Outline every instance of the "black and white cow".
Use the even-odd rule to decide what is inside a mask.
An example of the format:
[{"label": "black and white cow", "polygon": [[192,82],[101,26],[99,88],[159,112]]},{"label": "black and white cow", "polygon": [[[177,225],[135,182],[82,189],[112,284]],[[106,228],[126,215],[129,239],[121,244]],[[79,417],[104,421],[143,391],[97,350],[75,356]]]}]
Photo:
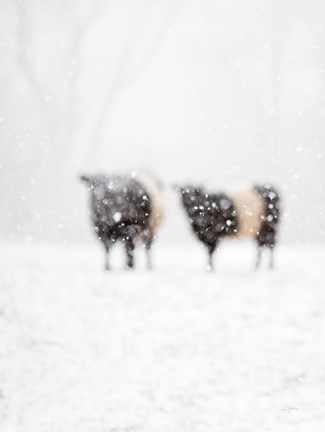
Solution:
[{"label": "black and white cow", "polygon": [[176,190],[180,192],[183,205],[190,221],[191,229],[203,244],[207,247],[209,255],[209,268],[213,269],[213,254],[221,239],[225,237],[249,237],[256,240],[258,248],[256,268],[259,267],[263,248],[268,248],[270,252],[270,268],[273,268],[273,252],[277,239],[278,226],[280,213],[280,199],[278,193],[272,185],[261,185],[225,193],[211,193],[206,191],[201,187],[188,186],[184,187],[176,186]]},{"label": "black and white cow", "polygon": [[148,175],[139,173],[132,175],[96,175],[92,176],[84,175],[80,176],[80,179],[87,184],[91,197],[90,204],[91,212],[91,217],[95,232],[103,244],[106,252],[105,268],[109,271],[109,252],[111,247],[119,240],[123,243],[127,259],[127,266],[131,269],[134,265],[134,259],[133,254],[136,242],[139,240],[145,245],[147,252],[148,264],[148,268],[151,268],[150,250],[158,227],[163,217],[163,203],[160,188],[155,180]]}]

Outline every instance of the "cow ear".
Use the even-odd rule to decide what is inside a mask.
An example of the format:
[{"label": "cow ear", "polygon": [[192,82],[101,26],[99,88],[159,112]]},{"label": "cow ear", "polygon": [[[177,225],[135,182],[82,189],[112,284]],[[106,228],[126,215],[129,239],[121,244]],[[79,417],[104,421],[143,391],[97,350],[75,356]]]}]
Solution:
[{"label": "cow ear", "polygon": [[80,181],[84,182],[89,184],[91,182],[91,178],[89,176],[85,175],[80,175],[79,178]]}]

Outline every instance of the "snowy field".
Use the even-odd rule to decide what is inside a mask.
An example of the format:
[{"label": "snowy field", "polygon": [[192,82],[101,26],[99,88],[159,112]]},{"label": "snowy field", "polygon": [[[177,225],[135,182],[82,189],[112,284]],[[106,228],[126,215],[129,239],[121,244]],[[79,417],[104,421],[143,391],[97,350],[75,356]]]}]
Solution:
[{"label": "snowy field", "polygon": [[258,432],[265,431],[324,432],[325,423],[325,249],[281,246],[276,257],[276,270],[272,273],[264,269],[257,273],[252,271],[256,250],[249,244],[224,244],[216,260],[216,273],[204,272],[205,255],[195,240],[185,248],[168,248],[158,244],[154,254],[155,270],[148,272],[144,269],[142,251],[138,271],[124,271],[118,249],[113,254],[113,272],[104,274],[102,250],[97,242],[90,246],[65,246],[1,244],[0,311],[0,432],[6,432]]}]

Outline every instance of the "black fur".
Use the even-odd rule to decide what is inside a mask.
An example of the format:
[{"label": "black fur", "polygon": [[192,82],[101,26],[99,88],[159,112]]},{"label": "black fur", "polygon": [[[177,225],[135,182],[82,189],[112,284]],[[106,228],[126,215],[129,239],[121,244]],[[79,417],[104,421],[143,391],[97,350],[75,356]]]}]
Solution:
[{"label": "black fur", "polygon": [[112,176],[98,175],[96,176],[81,176],[80,179],[87,183],[91,196],[91,216],[95,232],[105,247],[106,253],[106,270],[109,270],[109,263],[108,254],[111,247],[116,241],[121,240],[124,246],[127,259],[127,266],[132,268],[134,264],[133,253],[137,239],[141,239],[145,244],[148,254],[148,264],[149,262],[149,252],[153,239],[153,234],[150,229],[151,198],[146,188],[134,178],[130,176]]},{"label": "black fur", "polygon": [[264,214],[263,214],[261,227],[256,239],[258,246],[258,251],[256,263],[256,269],[259,268],[261,259],[262,248],[268,248],[270,252],[270,268],[274,268],[274,253],[273,251],[277,241],[278,224],[280,220],[280,196],[276,189],[270,185],[256,185],[255,189],[263,199],[264,203]]},{"label": "black fur", "polygon": [[262,186],[255,186],[255,189],[258,193],[263,199],[265,205],[261,228],[259,233],[256,239],[259,247],[267,247],[272,248],[275,246],[277,239],[277,234],[278,226],[280,215],[280,198],[278,193],[273,186],[269,185]]},{"label": "black fur", "polygon": [[[209,268],[213,267],[212,256],[221,239],[227,236],[235,236],[238,231],[240,221],[236,211],[235,204],[231,198],[223,193],[207,193],[202,187],[187,186],[185,187],[176,187],[181,193],[182,202],[185,210],[189,218],[192,231],[207,248],[209,255]],[[255,186],[255,189],[262,198],[265,204],[265,207],[260,230],[256,237],[258,248],[258,258],[255,266],[259,268],[262,247],[269,247],[272,254],[277,238],[277,231],[280,213],[279,206],[280,201],[279,195],[272,186]],[[273,253],[271,256],[270,266],[273,267]]]}]

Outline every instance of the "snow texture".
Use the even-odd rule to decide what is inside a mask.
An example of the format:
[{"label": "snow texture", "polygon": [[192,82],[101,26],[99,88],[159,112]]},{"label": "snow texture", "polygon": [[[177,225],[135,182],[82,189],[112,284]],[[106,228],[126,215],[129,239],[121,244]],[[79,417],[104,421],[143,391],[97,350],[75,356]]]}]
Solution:
[{"label": "snow texture", "polygon": [[0,279],[0,432],[153,432],[179,431],[184,432],[325,431],[325,311],[325,249],[279,247],[274,273],[263,269],[257,273],[252,271],[256,249],[249,243],[223,245],[216,258],[216,273],[204,272],[206,254],[196,243],[187,248],[157,247],[154,252],[155,270],[149,272],[144,269],[144,251],[138,254],[138,271],[122,270],[122,254],[116,249],[113,259],[114,272],[107,274],[102,271],[103,253],[99,246],[82,246],[16,245],[3,243],[0,248],[2,267]]}]

